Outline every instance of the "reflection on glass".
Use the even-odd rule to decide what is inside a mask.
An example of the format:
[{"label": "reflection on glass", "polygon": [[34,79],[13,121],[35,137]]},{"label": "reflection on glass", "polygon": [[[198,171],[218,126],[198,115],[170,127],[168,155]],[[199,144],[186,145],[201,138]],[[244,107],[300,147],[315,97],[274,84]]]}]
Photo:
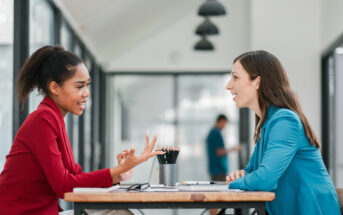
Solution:
[{"label": "reflection on glass", "polygon": [[0,81],[0,135],[0,172],[2,171],[5,161],[5,157],[8,153],[10,149],[12,141],[12,124],[13,82],[13,16],[13,0],[2,0],[0,3],[0,72],[1,76]]},{"label": "reflection on glass", "polygon": [[[41,47],[45,45],[52,45],[54,40],[53,35],[53,20],[53,13],[52,9],[46,0],[30,0],[30,55],[35,51]],[[36,110],[43,97],[36,89],[30,94],[29,99],[29,112]]]}]

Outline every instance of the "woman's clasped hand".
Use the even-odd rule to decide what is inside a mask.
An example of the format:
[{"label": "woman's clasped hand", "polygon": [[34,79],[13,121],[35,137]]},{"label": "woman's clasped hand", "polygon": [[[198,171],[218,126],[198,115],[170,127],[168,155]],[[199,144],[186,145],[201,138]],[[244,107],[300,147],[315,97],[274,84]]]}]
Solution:
[{"label": "woman's clasped hand", "polygon": [[227,184],[233,181],[246,175],[246,174],[245,170],[237,170],[229,174],[226,178],[226,182]]}]

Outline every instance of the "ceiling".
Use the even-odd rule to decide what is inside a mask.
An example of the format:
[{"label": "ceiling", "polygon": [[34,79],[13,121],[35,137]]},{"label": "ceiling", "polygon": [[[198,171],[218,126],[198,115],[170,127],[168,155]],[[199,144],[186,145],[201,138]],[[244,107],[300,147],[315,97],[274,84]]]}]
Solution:
[{"label": "ceiling", "polygon": [[[108,71],[129,70],[174,70],[181,69],[185,70],[194,69],[210,69],[214,67],[208,64],[204,65],[200,63],[205,61],[204,52],[198,54],[191,48],[200,38],[193,33],[196,26],[200,24],[204,18],[197,16],[197,11],[200,6],[205,0],[147,0],[143,1],[139,0],[96,0],[53,0],[60,9],[71,25],[104,69]],[[227,61],[229,55],[225,52],[215,51],[210,54],[214,65],[221,65],[218,58]],[[231,28],[227,15],[217,23],[222,23],[220,27],[222,31],[221,35],[215,37],[220,37],[225,30]],[[228,7],[228,0],[221,0],[225,7]],[[158,39],[158,35],[163,35],[163,40]],[[230,47],[226,45],[219,47]],[[170,45],[165,48],[165,44]],[[232,63],[224,62],[228,65]]]}]

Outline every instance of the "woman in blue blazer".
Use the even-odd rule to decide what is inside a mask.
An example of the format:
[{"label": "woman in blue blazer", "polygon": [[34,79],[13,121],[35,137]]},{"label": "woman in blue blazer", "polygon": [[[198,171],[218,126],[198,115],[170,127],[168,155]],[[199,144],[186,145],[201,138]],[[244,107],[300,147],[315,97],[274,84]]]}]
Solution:
[{"label": "woman in blue blazer", "polygon": [[246,168],[230,174],[227,179],[230,188],[246,190],[269,191],[275,192],[276,196],[274,201],[266,203],[267,212],[272,215],[290,214],[295,215],[301,214],[322,215],[326,214],[335,215],[341,215],[335,188],[325,167],[319,150],[320,146],[319,142],[303,112],[296,97],[290,88],[288,79],[285,70],[279,60],[273,55],[265,51],[253,51],[238,56],[234,61],[231,79],[226,87],[234,96],[234,100],[238,108],[248,107],[255,112],[256,122],[254,139],[256,143],[254,152]]}]

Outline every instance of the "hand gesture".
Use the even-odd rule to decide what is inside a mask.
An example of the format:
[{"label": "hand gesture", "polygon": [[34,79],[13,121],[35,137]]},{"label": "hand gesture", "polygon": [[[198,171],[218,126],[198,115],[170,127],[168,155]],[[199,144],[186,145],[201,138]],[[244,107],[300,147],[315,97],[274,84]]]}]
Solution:
[{"label": "hand gesture", "polygon": [[235,172],[228,174],[230,175],[226,177],[226,182],[227,184],[237,179],[246,175],[246,174],[245,170],[238,170],[234,171]]},{"label": "hand gesture", "polygon": [[141,163],[158,154],[162,154],[165,152],[159,151],[152,152],[155,145],[157,138],[156,134],[154,137],[150,145],[149,142],[149,137],[147,133],[146,136],[145,140],[146,142],[145,147],[143,151],[140,155],[135,155],[135,150],[134,146],[131,146],[131,149],[127,151],[127,156],[125,156],[125,159],[123,159],[120,165],[122,165],[124,170],[126,171],[131,169],[137,165]]},{"label": "hand gesture", "polygon": [[[125,150],[123,151],[117,155],[117,160],[119,165],[123,163],[127,158],[129,155],[129,150]],[[127,180],[131,178],[133,174],[133,169],[129,169],[129,170],[125,172],[120,174],[119,181],[123,181]]]}]

